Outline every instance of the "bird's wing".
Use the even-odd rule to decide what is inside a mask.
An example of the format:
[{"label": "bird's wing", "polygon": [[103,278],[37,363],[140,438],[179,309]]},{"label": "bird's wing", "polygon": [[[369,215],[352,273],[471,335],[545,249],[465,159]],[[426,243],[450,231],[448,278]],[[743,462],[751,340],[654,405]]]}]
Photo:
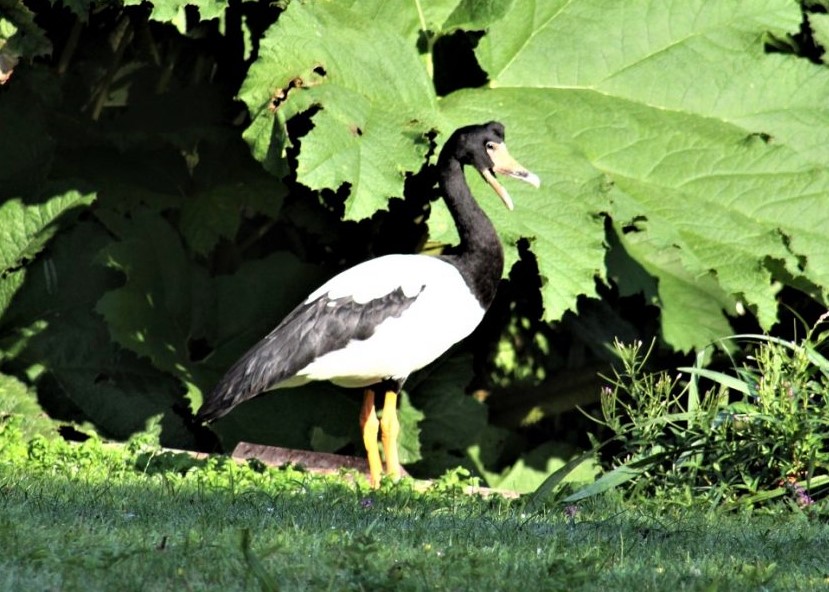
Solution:
[{"label": "bird's wing", "polygon": [[222,416],[236,405],[265,391],[281,386],[296,386],[308,380],[295,376],[313,361],[333,351],[342,349],[353,340],[367,340],[384,320],[399,316],[415,302],[423,289],[429,274],[423,271],[445,263],[430,257],[407,255],[392,255],[371,260],[342,272],[324,284],[295,309],[269,334],[249,350],[225,375],[205,400],[197,415],[198,420],[208,421]]}]

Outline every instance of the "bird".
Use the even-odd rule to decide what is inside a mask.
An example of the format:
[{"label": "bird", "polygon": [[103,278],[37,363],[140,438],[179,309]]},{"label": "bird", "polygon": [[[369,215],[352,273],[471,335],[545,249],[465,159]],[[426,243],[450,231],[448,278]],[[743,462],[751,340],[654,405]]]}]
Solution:
[{"label": "bird", "polygon": [[[359,421],[368,462],[370,487],[378,488],[384,472],[378,442],[378,431],[385,458],[385,474],[395,481],[402,476],[397,444],[400,428],[397,410],[398,395],[410,374],[426,366],[473,332],[482,320],[494,298],[504,269],[504,254],[497,231],[472,194],[463,170],[467,165],[475,169],[494,190],[508,210],[515,208],[511,197],[495,175],[509,176],[539,187],[541,179],[518,163],[506,149],[504,125],[496,121],[457,128],[445,142],[436,161],[439,189],[457,228],[460,243],[443,255],[391,254],[371,259],[338,273],[312,293],[235,363],[208,394],[195,416],[199,423],[211,422],[225,415],[236,406],[267,391],[298,386],[314,381],[329,381],[341,387],[364,389]],[[384,394],[382,413],[378,419],[375,395]]]}]

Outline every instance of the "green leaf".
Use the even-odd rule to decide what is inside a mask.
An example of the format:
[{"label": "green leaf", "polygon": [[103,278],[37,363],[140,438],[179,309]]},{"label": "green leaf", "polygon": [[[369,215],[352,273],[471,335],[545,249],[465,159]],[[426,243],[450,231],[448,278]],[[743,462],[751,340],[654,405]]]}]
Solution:
[{"label": "green leaf", "polygon": [[313,450],[323,452],[334,453],[342,448],[350,442],[349,438],[342,436],[334,436],[329,434],[322,428],[316,426],[311,428],[310,439],[310,444]]},{"label": "green leaf", "polygon": [[143,0],[124,0],[124,6],[148,4],[152,6],[150,18],[159,22],[172,24],[183,34],[187,32],[187,15],[185,11],[188,6],[197,8],[200,20],[221,19],[223,28],[224,13],[227,7],[227,2],[222,0],[158,0],[148,3]]},{"label": "green leaf", "polygon": [[829,15],[822,13],[809,13],[807,16],[808,23],[812,31],[815,42],[823,48],[824,52],[822,59],[825,63],[827,57],[826,52],[827,48],[829,48]]},{"label": "green leaf", "polygon": [[407,390],[411,397],[412,404],[420,411],[419,436],[419,471],[431,474],[439,474],[447,469],[462,466],[473,468],[468,452],[469,447],[481,444],[489,427],[487,407],[465,391],[473,378],[471,355],[463,353],[449,354],[411,378],[407,385]]},{"label": "green leaf", "polygon": [[291,448],[311,450],[321,443],[319,436],[320,430],[326,435],[326,442],[347,440],[355,443],[359,451],[363,448],[359,427],[359,402],[342,390],[328,383],[321,382],[294,388],[271,391],[238,406],[226,416],[215,422],[211,426],[219,436],[225,450],[232,450],[239,441],[245,441]]},{"label": "green leaf", "polygon": [[239,208],[234,199],[235,195],[232,188],[218,187],[201,195],[199,199],[189,200],[182,206],[180,225],[181,232],[189,247],[196,253],[202,255],[207,255],[222,238],[231,239],[235,236],[240,222]]},{"label": "green leaf", "polygon": [[[91,204],[95,197],[91,194],[84,195],[77,191],[69,191],[65,193],[46,198],[41,203],[28,205],[19,199],[12,199],[0,205],[0,317],[8,309],[14,296],[23,284],[27,273],[25,269],[19,269],[37,256],[61,226],[61,218],[75,209]],[[48,266],[44,268],[48,274]]]},{"label": "green leaf", "polygon": [[421,380],[415,379],[415,383],[410,392],[413,403],[422,411],[426,419],[421,423],[422,441],[424,448],[464,451],[471,443],[475,442],[478,435],[487,425],[487,410],[485,405],[465,393],[466,389],[473,377],[470,355],[451,355],[431,366]]},{"label": "green leaf", "polygon": [[592,467],[589,475],[584,475],[585,478],[576,478],[571,481],[590,481],[601,468],[596,461],[596,457],[597,449],[592,449],[572,458],[545,478],[528,497],[527,506],[530,511],[533,511],[541,505],[559,485],[567,481],[574,472],[588,460],[593,459]]},{"label": "green leaf", "polygon": [[328,274],[318,267],[302,263],[294,255],[284,252],[277,252],[263,259],[247,261],[235,273],[217,276],[213,280],[211,305],[202,324],[210,329],[205,331],[214,346],[214,351],[203,363],[218,379],[243,353],[266,335],[297,305],[315,288],[327,278]]},{"label": "green leaf", "polygon": [[95,309],[106,321],[113,340],[125,348],[150,359],[156,367],[181,379],[188,387],[192,401],[210,381],[189,359],[188,341],[191,336],[199,334],[199,328],[195,324],[203,307],[208,280],[205,271],[189,262],[178,236],[164,219],[148,210],[135,214],[122,240],[111,244],[101,251],[100,261],[110,268],[120,271],[126,276],[126,285],[103,294]]},{"label": "green leaf", "polygon": [[361,14],[371,21],[381,23],[387,28],[402,36],[410,46],[415,47],[421,37],[424,25],[427,31],[435,34],[444,29],[442,25],[462,0],[413,0],[406,2],[390,2],[386,0],[341,0],[340,4],[348,7],[353,11]]},{"label": "green leaf", "polygon": [[107,272],[92,265],[92,260],[109,238],[105,232],[93,223],[83,221],[78,223],[54,239],[36,261],[27,268],[26,280],[18,297],[4,314],[0,326],[12,333],[37,321],[51,322],[59,318],[91,314],[91,309],[101,292],[112,285],[112,278]]},{"label": "green leaf", "polygon": [[398,417],[400,424],[400,430],[398,446],[399,457],[401,464],[411,464],[421,460],[423,455],[421,425],[426,416],[423,412],[413,406],[407,393],[405,391],[400,394],[399,402]]},{"label": "green leaf", "polygon": [[617,467],[609,472],[604,474],[591,484],[566,497],[561,501],[568,503],[582,500],[603,493],[621,485],[641,475],[647,468],[639,468],[626,465],[622,465]]},{"label": "green leaf", "polygon": [[111,437],[124,438],[144,429],[146,420],[163,413],[164,445],[193,446],[192,439],[172,408],[182,400],[180,384],[111,342],[106,324],[93,310],[102,293],[113,286],[115,279],[110,271],[94,263],[95,257],[111,237],[94,222],[81,222],[54,239],[47,250],[31,267],[30,273],[18,296],[3,317],[4,345],[8,352],[7,364],[28,377],[37,388],[38,395],[49,401],[49,412],[58,418],[76,421],[89,420],[103,433]]},{"label": "green leaf", "polygon": [[588,463],[582,454],[577,454],[574,458],[574,450],[568,445],[554,442],[550,442],[540,446],[518,459],[516,463],[509,467],[499,474],[486,471],[484,475],[489,486],[524,493],[536,491],[544,483],[548,480],[549,476],[566,467],[568,470],[561,477],[561,482],[579,483],[592,482],[599,469],[598,464],[594,461]]},{"label": "green leaf", "polygon": [[296,114],[319,108],[313,116],[314,128],[302,138],[296,173],[298,181],[313,189],[335,189],[348,182],[352,190],[346,202],[346,218],[362,219],[385,207],[388,197],[403,195],[404,173],[419,169],[429,146],[423,135],[430,129],[436,106],[434,91],[414,48],[382,22],[374,21],[335,3],[320,1],[306,3],[294,2],[267,32],[261,42],[259,58],[252,66],[239,94],[251,113],[253,121],[245,134],[255,156],[270,171],[279,175],[287,173],[284,150],[288,143],[285,122]]},{"label": "green leaf", "polygon": [[[209,278],[205,269],[189,260],[179,237],[169,223],[159,215],[147,210],[133,212],[132,220],[121,228],[122,239],[101,250],[99,261],[125,275],[125,285],[103,294],[95,308],[104,318],[114,341],[139,356],[149,359],[156,368],[176,377],[186,385],[190,407],[194,410],[200,406],[203,391],[212,387],[222,374],[249,347],[269,332],[307,292],[310,284],[318,284],[321,275],[316,268],[301,264],[292,256],[280,252],[263,260],[247,262],[234,274]],[[234,444],[241,439],[259,442],[255,425],[245,430],[245,422],[231,422],[229,428],[217,431]],[[201,342],[210,356],[202,362],[193,358],[193,344]],[[303,430],[303,442],[309,442],[310,430]],[[342,435],[342,431],[325,430],[331,436]]]},{"label": "green leaf", "polygon": [[340,4],[367,17],[370,21],[383,23],[384,26],[402,36],[413,47],[417,45],[423,53],[431,49],[423,44],[425,31],[431,40],[458,29],[475,30],[483,30],[504,16],[512,8],[513,0],[415,0],[402,3],[385,0],[340,0]]},{"label": "green leaf", "polygon": [[198,254],[207,255],[221,239],[234,240],[241,221],[255,213],[261,213],[271,219],[278,218],[287,191],[285,185],[266,173],[251,157],[243,144],[234,141],[225,150],[211,150],[205,147],[198,151],[199,164],[195,171],[195,181],[201,189],[189,196],[182,204],[179,228],[189,247]]},{"label": "green leaf", "polygon": [[577,501],[600,494],[615,488],[641,475],[654,466],[669,459],[673,459],[678,453],[672,450],[663,450],[644,457],[629,459],[623,464],[603,474],[591,484],[566,497],[561,501],[568,503]]},{"label": "green leaf", "polygon": [[687,372],[692,376],[706,378],[718,384],[746,395],[750,395],[751,391],[748,384],[744,381],[721,372],[695,367],[680,367],[676,369],[681,372]]},{"label": "green leaf", "polygon": [[[657,3],[641,0],[610,5],[599,0],[538,2],[517,0],[513,8],[489,29],[475,51],[494,88],[457,93],[441,104],[442,112],[455,125],[494,118],[504,120],[513,154],[542,177],[540,196],[517,196],[512,228],[502,215],[495,222],[507,242],[517,235],[538,236],[531,223],[546,229],[533,245],[545,280],[544,297],[547,318],[558,318],[565,309],[572,309],[578,294],[592,294],[592,277],[603,277],[599,229],[590,220],[605,212],[621,225],[634,224],[650,248],[638,254],[641,265],[670,280],[661,252],[674,249],[672,268],[681,271],[682,283],[701,283],[693,292],[707,300],[703,308],[711,311],[727,300],[742,300],[766,328],[778,318],[771,262],[780,263],[792,277],[804,276],[821,286],[825,298],[829,281],[829,255],[821,235],[829,220],[822,196],[829,190],[829,111],[823,98],[829,93],[829,73],[805,60],[764,52],[763,36],[797,30],[801,17],[797,5],[786,0],[758,0],[743,2],[672,1]],[[699,310],[680,318],[691,293],[676,283],[676,289],[660,291],[660,301],[669,311],[667,339],[680,349],[697,346],[725,327],[723,320],[693,330]],[[548,202],[562,204],[556,216],[547,215]],[[524,155],[527,148],[543,156],[538,164]],[[519,215],[522,206],[530,210],[526,220]]]},{"label": "green leaf", "polygon": [[[67,397],[83,412],[83,416],[108,438],[124,439],[144,430],[148,421],[162,413],[162,443],[167,446],[190,447],[194,445],[192,436],[174,409],[181,401],[182,389],[177,381],[153,368],[148,362],[109,343],[106,327],[95,315],[82,319],[56,323],[40,338],[31,343],[30,353],[47,359],[47,371],[38,382],[38,389],[52,392],[54,396]],[[59,348],[60,354],[51,355],[45,349],[50,346]],[[80,341],[84,347],[77,346]]]},{"label": "green leaf", "polygon": [[0,425],[4,421],[6,415],[21,416],[21,424],[25,437],[30,438],[36,434],[47,435],[54,435],[56,426],[50,421],[38,402],[36,393],[24,383],[12,376],[0,373]]},{"label": "green leaf", "polygon": [[[656,280],[657,285],[653,291],[652,299],[661,309],[660,319],[663,338],[679,351],[701,350],[731,331],[731,327],[725,312],[737,315],[737,301],[724,292],[713,275],[709,274],[695,276],[689,273],[682,264],[680,249],[676,247],[665,248],[655,244],[651,236],[643,232],[620,233],[617,229],[616,237],[630,258],[625,266],[609,264],[609,272],[623,288],[623,292],[635,291],[632,275],[628,273],[630,264],[639,265]],[[649,284],[644,282],[646,296],[650,295]]]},{"label": "green leaf", "polygon": [[26,275],[26,271],[21,269],[13,272],[7,272],[3,275],[0,275],[0,314],[8,310],[14,296],[23,285]]},{"label": "green leaf", "polygon": [[[15,59],[21,57],[30,58],[50,54],[52,50],[52,43],[48,38],[45,31],[35,23],[35,14],[22,1],[14,0],[0,0],[0,7],[3,15],[0,19],[0,64],[4,57],[10,57]],[[5,70],[4,66],[0,71]]]},{"label": "green leaf", "polygon": [[72,190],[63,194],[45,198],[41,204],[28,205],[19,199],[11,199],[0,206],[0,273],[5,273],[22,264],[24,260],[31,260],[39,253],[60,227],[58,220],[61,216],[75,208],[91,204],[94,199],[94,194],[85,194]]},{"label": "green leaf", "polygon": [[469,30],[483,30],[502,18],[513,8],[514,0],[461,0],[442,26],[445,31],[455,28],[461,28]]},{"label": "green leaf", "polygon": [[[211,388],[221,375],[249,347],[275,326],[305,295],[309,289],[321,281],[322,275],[316,267],[300,264],[296,258],[285,253],[277,253],[265,259],[247,262],[234,274],[208,278],[205,270],[188,259],[178,236],[162,217],[147,211],[134,215],[131,225],[124,228],[123,240],[102,250],[98,260],[126,274],[126,283],[121,287],[105,293],[95,308],[107,321],[113,340],[139,355],[149,358],[156,367],[177,377],[188,386],[190,402],[193,408],[200,406],[202,389]],[[206,361],[198,363],[191,358],[190,347],[194,340],[204,339],[213,352]]]}]

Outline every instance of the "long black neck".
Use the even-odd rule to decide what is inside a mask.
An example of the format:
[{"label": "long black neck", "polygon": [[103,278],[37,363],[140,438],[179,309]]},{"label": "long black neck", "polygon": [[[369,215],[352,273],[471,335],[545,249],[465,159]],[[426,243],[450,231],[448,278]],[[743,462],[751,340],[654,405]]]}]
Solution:
[{"label": "long black neck", "polygon": [[445,258],[456,266],[483,308],[488,308],[495,295],[504,268],[504,256],[499,238],[493,225],[473,196],[466,181],[461,163],[454,157],[439,159],[440,187],[449,210],[455,222],[461,243]]}]

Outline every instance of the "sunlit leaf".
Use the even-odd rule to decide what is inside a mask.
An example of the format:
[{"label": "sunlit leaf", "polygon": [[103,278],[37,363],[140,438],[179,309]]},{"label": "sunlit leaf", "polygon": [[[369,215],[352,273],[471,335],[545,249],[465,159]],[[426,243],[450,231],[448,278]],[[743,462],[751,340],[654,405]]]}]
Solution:
[{"label": "sunlit leaf", "polygon": [[0,315],[7,309],[16,291],[21,287],[25,274],[20,268],[25,263],[35,258],[60,227],[59,218],[75,209],[89,205],[96,197],[91,194],[83,194],[77,191],[69,191],[63,194],[44,198],[40,203],[27,204],[19,199],[9,200],[0,205]]},{"label": "sunlit leaf", "polygon": [[423,65],[414,49],[381,21],[370,20],[356,11],[344,9],[333,2],[294,3],[266,33],[261,43],[259,59],[252,66],[240,92],[254,119],[245,134],[256,156],[272,173],[287,173],[284,150],[288,142],[284,123],[296,114],[315,109],[313,129],[302,138],[296,173],[298,181],[313,189],[336,189],[347,182],[351,187],[345,210],[348,218],[361,219],[384,207],[389,197],[403,195],[404,173],[420,169],[428,147],[424,134],[430,129],[436,106],[436,98]]},{"label": "sunlit leaf", "polygon": [[36,434],[51,435],[56,434],[56,424],[50,420],[37,401],[37,394],[23,382],[12,376],[0,373],[0,425],[7,415],[19,416],[24,434],[29,438]]},{"label": "sunlit leaf", "polygon": [[[227,7],[227,3],[219,0],[155,0],[148,4],[152,6],[151,19],[162,22],[173,24],[182,33],[187,32],[187,19],[186,8],[191,7],[197,9],[200,19],[207,20],[216,18],[223,19],[224,13]],[[128,6],[145,4],[144,0],[125,0],[124,4]]]},{"label": "sunlit leaf", "polygon": [[[512,150],[546,180],[559,184],[517,200],[515,234],[541,237],[532,245],[548,283],[544,290],[549,319],[572,307],[578,294],[591,294],[591,275],[601,276],[598,226],[590,228],[590,216],[606,212],[622,225],[633,223],[649,244],[651,257],[673,248],[687,278],[716,279],[722,292],[708,290],[713,301],[696,310],[686,310],[686,321],[668,315],[666,337],[681,350],[709,339],[712,327],[698,314],[720,305],[724,296],[743,299],[766,328],[775,323],[777,305],[768,260],[780,261],[792,276],[806,275],[825,288],[829,285],[829,256],[817,231],[829,222],[821,197],[829,187],[825,165],[829,158],[829,112],[823,99],[829,89],[829,74],[806,61],[764,52],[763,35],[768,31],[781,35],[797,28],[801,17],[797,5],[783,0],[758,0],[749,3],[669,2],[627,2],[611,6],[599,1],[537,3],[519,0],[503,19],[493,24],[476,51],[495,88],[459,93],[441,107],[458,124],[490,117],[505,119],[509,133],[522,134]],[[543,234],[520,218],[520,204],[525,201],[532,216],[544,211],[543,199],[567,204],[553,221],[571,230],[562,234],[551,220]],[[661,305],[681,312],[686,290],[660,293]],[[657,278],[671,279],[645,252],[636,254]],[[501,215],[497,223],[505,239],[511,242],[510,223]],[[538,165],[521,154],[528,149],[545,156]],[[696,324],[702,329],[694,334],[686,330]],[[678,332],[670,328],[681,324],[687,328]],[[580,43],[570,42],[576,30]],[[550,249],[566,245],[565,253]]]},{"label": "sunlit leaf", "polygon": [[[484,471],[484,475],[489,486],[521,493],[533,492],[553,474],[560,469],[569,466],[570,470],[562,477],[561,482],[578,483],[592,482],[599,468],[595,460],[591,462],[586,462],[589,458],[575,453],[571,446],[550,442],[531,451],[501,473],[495,473],[488,471]],[[568,463],[575,456],[573,464]]]}]

